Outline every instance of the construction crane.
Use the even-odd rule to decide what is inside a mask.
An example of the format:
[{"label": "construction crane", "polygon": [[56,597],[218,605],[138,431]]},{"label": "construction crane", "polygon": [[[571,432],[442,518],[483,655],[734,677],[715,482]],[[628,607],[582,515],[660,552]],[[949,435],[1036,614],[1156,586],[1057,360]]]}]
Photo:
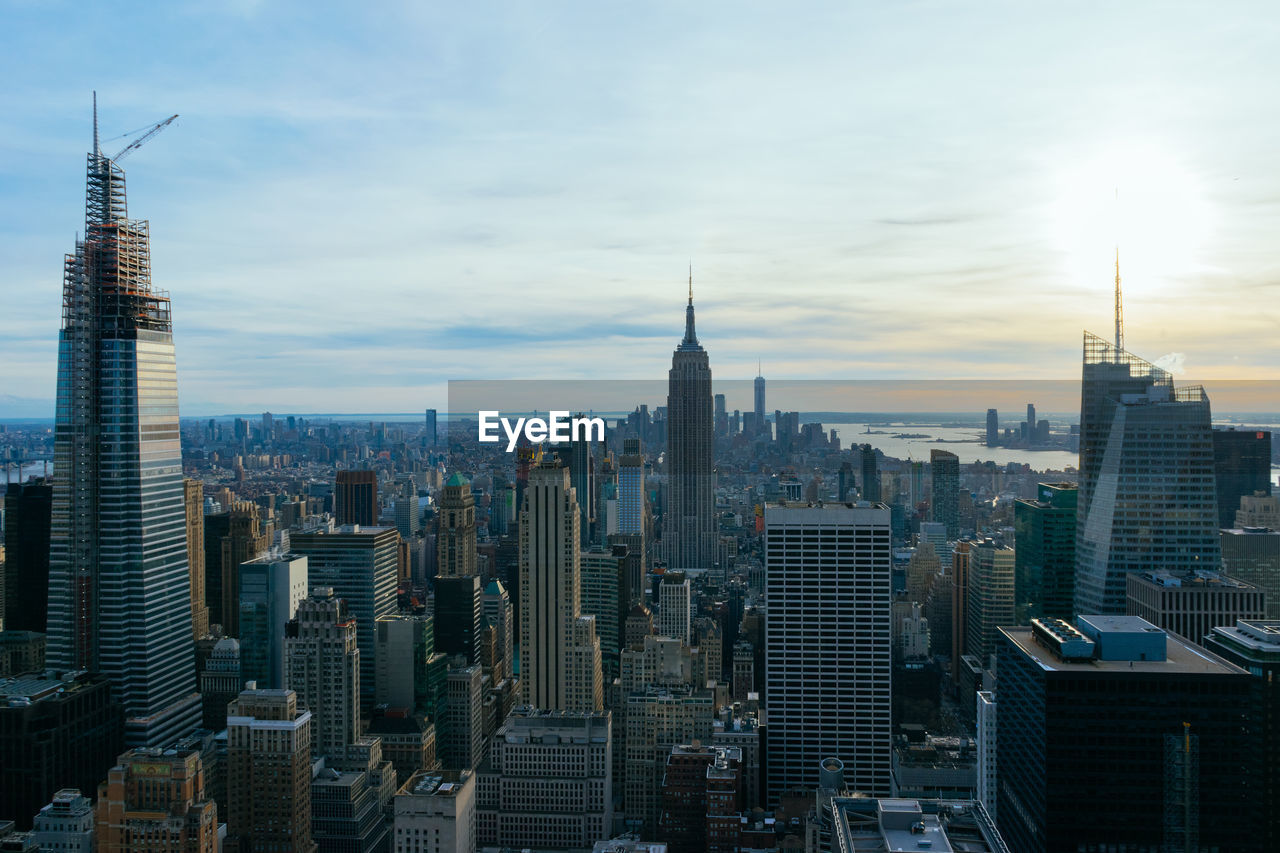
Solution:
[{"label": "construction crane", "polygon": [[[159,122],[154,125],[142,135],[133,141],[112,158],[112,161],[117,163],[124,157],[144,144],[179,117],[175,114]],[[95,123],[96,121],[96,92],[95,94]]]}]

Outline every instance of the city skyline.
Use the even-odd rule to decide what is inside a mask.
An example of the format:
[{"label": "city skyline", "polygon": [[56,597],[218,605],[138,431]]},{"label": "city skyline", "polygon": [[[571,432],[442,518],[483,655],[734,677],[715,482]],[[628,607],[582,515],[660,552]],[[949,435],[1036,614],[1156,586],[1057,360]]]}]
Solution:
[{"label": "city skyline", "polygon": [[[804,14],[655,7],[608,15],[591,9],[511,10],[497,23],[457,10],[398,10],[379,20],[344,21],[246,2],[222,12],[179,7],[159,15],[90,13],[82,30],[41,9],[14,9],[19,39],[2,62],[46,80],[40,89],[5,96],[10,172],[0,173],[0,244],[11,261],[0,417],[52,413],[58,261],[80,196],[71,162],[88,147],[88,93],[100,91],[104,138],[180,112],[172,129],[129,162],[135,198],[164,229],[155,252],[157,283],[173,292],[182,410],[196,415],[249,410],[402,411],[461,376],[594,376],[601,366],[583,352],[609,350],[633,377],[660,375],[688,258],[724,376],[752,377],[764,340],[770,378],[1071,376],[1079,328],[1108,329],[1113,242],[1121,235],[1130,349],[1197,378],[1270,376],[1276,260],[1264,241],[1280,182],[1270,176],[1266,124],[1244,142],[1230,128],[1254,121],[1272,60],[1251,17],[1184,8],[1153,17],[1145,6],[1073,8],[1071,15],[992,4],[966,8],[815,9]],[[138,63],[104,75],[74,54],[91,37],[128,31],[154,47]],[[1104,228],[1118,185],[1121,216],[1166,221],[1167,229]],[[209,60],[197,78],[183,64],[192,52]],[[519,315],[492,315],[493,304],[521,304]],[[779,326],[806,328],[806,336],[776,336]],[[309,371],[283,370],[303,358]]]}]

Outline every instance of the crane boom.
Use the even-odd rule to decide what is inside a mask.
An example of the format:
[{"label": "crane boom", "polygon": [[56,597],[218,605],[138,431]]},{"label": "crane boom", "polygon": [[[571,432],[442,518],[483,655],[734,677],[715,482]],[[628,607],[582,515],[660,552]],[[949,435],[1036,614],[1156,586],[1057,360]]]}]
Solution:
[{"label": "crane boom", "polygon": [[112,162],[117,162],[130,153],[140,147],[148,141],[171,123],[179,117],[176,113],[166,119],[158,122],[145,133],[133,141],[112,158]]}]

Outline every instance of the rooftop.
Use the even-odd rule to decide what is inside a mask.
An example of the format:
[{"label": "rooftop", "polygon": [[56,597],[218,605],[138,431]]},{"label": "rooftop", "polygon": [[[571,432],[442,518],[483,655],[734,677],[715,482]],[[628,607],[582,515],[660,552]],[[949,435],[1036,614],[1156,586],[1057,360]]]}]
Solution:
[{"label": "rooftop", "polygon": [[1213,634],[1229,639],[1239,646],[1261,654],[1273,654],[1280,655],[1280,620],[1237,620],[1236,626],[1221,626],[1213,628]]},{"label": "rooftop", "polygon": [[[1077,659],[1063,660],[1048,648],[1035,640],[1031,627],[1000,627],[999,631],[1019,649],[1047,672],[1147,673],[1238,674],[1245,672],[1218,656],[1161,631],[1165,639],[1165,660],[1081,660]],[[1151,625],[1138,617],[1122,616],[1089,618],[1103,620],[1135,620],[1143,625]]]},{"label": "rooftop", "polygon": [[46,671],[42,673],[30,673],[14,677],[0,678],[0,702],[10,706],[38,701],[57,695],[76,691],[99,680],[83,671],[66,672],[62,678],[52,671]]},{"label": "rooftop", "polygon": [[832,848],[860,853],[902,853],[926,850],[937,853],[1008,853],[1008,849],[981,805],[973,801],[963,800],[950,801],[852,797],[832,799],[831,806],[838,840]]},{"label": "rooftop", "polygon": [[1227,589],[1248,590],[1257,589],[1252,585],[1211,570],[1198,570],[1183,572],[1164,570],[1154,570],[1129,575],[1161,587],[1203,590],[1223,590]]}]

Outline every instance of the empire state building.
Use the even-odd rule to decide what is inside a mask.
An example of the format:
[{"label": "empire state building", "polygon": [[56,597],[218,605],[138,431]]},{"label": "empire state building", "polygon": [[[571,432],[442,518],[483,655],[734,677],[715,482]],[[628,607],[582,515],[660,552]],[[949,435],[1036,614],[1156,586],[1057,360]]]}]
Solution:
[{"label": "empire state building", "polygon": [[678,570],[706,570],[712,568],[717,553],[717,536],[714,517],[715,473],[713,459],[714,428],[712,382],[708,354],[696,339],[691,276],[684,337],[674,353],[669,373],[667,462],[669,499],[664,534],[669,569]]}]

